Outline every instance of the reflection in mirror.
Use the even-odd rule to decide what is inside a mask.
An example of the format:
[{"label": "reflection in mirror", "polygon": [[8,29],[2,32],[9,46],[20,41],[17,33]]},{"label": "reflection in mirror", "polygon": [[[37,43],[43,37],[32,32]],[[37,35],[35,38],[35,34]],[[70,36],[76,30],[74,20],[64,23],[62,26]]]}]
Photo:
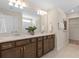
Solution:
[{"label": "reflection in mirror", "polygon": [[23,28],[24,32],[26,27],[27,29],[30,25],[31,27],[32,22],[32,19],[26,18],[25,17],[22,21]]},{"label": "reflection in mirror", "polygon": [[28,31],[24,29],[29,27],[27,26],[36,26],[37,28],[35,32],[36,33],[40,32],[41,28],[41,21],[39,16],[35,14],[32,14],[35,12],[32,13],[28,12],[27,14],[27,11],[22,12],[21,10],[21,12],[17,12],[15,9],[15,11],[3,9],[0,9],[0,35],[4,34],[2,35],[4,36],[6,34],[13,34],[11,35],[16,34],[29,34],[26,32]]},{"label": "reflection in mirror", "polygon": [[31,16],[25,15],[23,13],[22,18],[22,26],[23,32],[27,32],[28,31],[24,28],[28,28],[30,26],[35,26],[35,21]]},{"label": "reflection in mirror", "polygon": [[19,31],[19,27],[20,23],[18,22],[20,22],[18,16],[14,16],[6,14],[0,13],[0,33],[9,33],[18,32]]},{"label": "reflection in mirror", "polygon": [[[30,26],[36,26],[37,28],[37,30],[35,31],[39,32],[39,31],[40,26],[39,28],[40,24],[39,22],[40,22],[37,16],[37,19],[35,16],[34,18],[30,16],[26,15],[27,16],[21,15],[16,15],[18,16],[14,15],[15,16],[11,15],[0,13],[0,34],[4,34],[2,33],[9,34],[14,34],[23,33],[28,34],[27,30],[24,29],[27,28]],[[19,19],[19,17],[20,17],[20,18]]]}]

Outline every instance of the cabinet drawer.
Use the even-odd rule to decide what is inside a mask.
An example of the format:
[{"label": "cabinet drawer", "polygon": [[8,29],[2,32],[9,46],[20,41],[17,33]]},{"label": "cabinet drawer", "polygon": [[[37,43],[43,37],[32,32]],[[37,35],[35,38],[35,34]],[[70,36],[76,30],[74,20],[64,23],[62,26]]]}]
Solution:
[{"label": "cabinet drawer", "polygon": [[52,37],[55,37],[55,35],[50,35],[52,39]]},{"label": "cabinet drawer", "polygon": [[38,43],[38,49],[42,49],[42,41],[41,41],[39,42]]},{"label": "cabinet drawer", "polygon": [[2,43],[1,46],[1,50],[7,49],[10,48],[15,47],[15,43],[13,42],[9,42],[7,43]]},{"label": "cabinet drawer", "polygon": [[41,57],[43,55],[42,50],[43,49],[39,50],[38,51],[38,57]]},{"label": "cabinet drawer", "polygon": [[30,42],[29,38],[28,40],[26,40],[16,41],[16,46],[20,46],[23,45],[31,43]]},{"label": "cabinet drawer", "polygon": [[20,47],[16,48],[14,48],[1,51],[1,58],[20,58],[21,57],[20,54]]},{"label": "cabinet drawer", "polygon": [[36,42],[36,39],[38,38],[33,38],[32,40],[31,38],[31,43]]},{"label": "cabinet drawer", "polygon": [[45,39],[47,39],[46,35],[44,38]]},{"label": "cabinet drawer", "polygon": [[42,41],[43,37],[39,37],[38,40],[38,41]]},{"label": "cabinet drawer", "polygon": [[51,35],[49,35],[48,38],[49,40],[51,37]]}]

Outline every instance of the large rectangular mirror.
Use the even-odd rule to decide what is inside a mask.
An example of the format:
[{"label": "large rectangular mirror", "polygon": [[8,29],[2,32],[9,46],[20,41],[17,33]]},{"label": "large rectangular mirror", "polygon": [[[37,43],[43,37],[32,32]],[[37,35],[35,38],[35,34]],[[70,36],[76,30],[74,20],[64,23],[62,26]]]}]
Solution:
[{"label": "large rectangular mirror", "polygon": [[24,29],[27,28],[30,26],[36,26],[37,28],[36,32],[37,30],[39,32],[40,31],[39,27],[40,29],[40,24],[39,17],[37,17],[33,15],[27,15],[27,13],[25,14],[19,12],[18,14],[18,12],[8,11],[9,10],[4,11],[0,9],[0,34],[3,33],[26,33],[28,31]]}]

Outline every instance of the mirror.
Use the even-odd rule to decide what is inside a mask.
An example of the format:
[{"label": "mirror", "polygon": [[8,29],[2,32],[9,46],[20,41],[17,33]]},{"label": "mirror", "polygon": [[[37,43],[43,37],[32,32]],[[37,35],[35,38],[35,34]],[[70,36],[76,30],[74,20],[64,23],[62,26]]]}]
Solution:
[{"label": "mirror", "polygon": [[39,29],[40,23],[37,22],[41,22],[39,20],[39,16],[35,15],[30,14],[32,15],[30,15],[26,13],[19,12],[11,11],[13,10],[8,10],[0,9],[0,34],[3,33],[25,33],[28,31],[24,29],[29,27],[27,26],[36,26],[37,28],[36,32],[37,30],[39,33],[38,27]]},{"label": "mirror", "polygon": [[22,26],[23,32],[27,32],[28,31],[24,28],[28,28],[30,26],[37,26],[35,24],[35,20],[31,17],[23,14],[22,17]]},{"label": "mirror", "polygon": [[18,14],[13,14],[2,12],[0,12],[0,33],[8,33],[19,32],[19,29],[21,28],[19,28],[21,21],[19,21],[20,18]]},{"label": "mirror", "polygon": [[[15,33],[27,33],[27,30],[24,29],[29,27],[27,26],[36,26],[37,28],[35,31],[35,33],[38,33],[36,34],[40,33],[44,33],[51,32],[52,26],[50,23],[51,22],[50,19],[51,21],[51,16],[48,16],[48,11],[44,9],[43,9],[29,1],[27,1],[26,5],[27,3],[27,7],[26,7],[22,9],[23,8],[17,8],[20,6],[16,7],[14,6],[16,5],[12,6],[8,5],[8,2],[10,1],[7,0],[2,2],[2,0],[1,1],[1,3],[2,3],[0,7],[0,34],[7,33],[12,33],[10,34]],[[5,4],[3,3],[5,2]]]}]

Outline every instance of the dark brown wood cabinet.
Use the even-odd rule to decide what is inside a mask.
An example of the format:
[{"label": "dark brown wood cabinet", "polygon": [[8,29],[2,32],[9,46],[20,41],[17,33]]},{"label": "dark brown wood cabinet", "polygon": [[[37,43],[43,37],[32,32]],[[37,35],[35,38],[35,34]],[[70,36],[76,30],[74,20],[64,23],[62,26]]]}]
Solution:
[{"label": "dark brown wood cabinet", "polygon": [[22,57],[21,53],[22,55],[21,51],[22,53],[21,48],[22,47],[16,47],[18,48],[13,48],[5,50],[2,50],[1,53],[1,57],[4,58],[18,58]]},{"label": "dark brown wood cabinet", "polygon": [[49,48],[48,43],[49,45],[48,40],[48,36],[45,36],[44,39],[44,54],[48,52],[49,50],[49,49],[48,46]]},{"label": "dark brown wood cabinet", "polygon": [[44,52],[43,53],[45,54],[50,51],[54,49],[55,46],[54,45],[55,41],[54,40],[55,36],[51,35],[47,36],[45,36],[44,39]]},{"label": "dark brown wood cabinet", "polygon": [[54,42],[55,38],[55,35],[53,34],[51,35],[41,36],[32,38],[24,39],[10,42],[0,43],[0,57],[3,58],[33,58],[40,57],[52,50],[53,50],[55,46],[54,47],[55,42],[54,44],[55,40]]},{"label": "dark brown wood cabinet", "polygon": [[48,42],[50,43],[49,46],[50,50],[54,49],[55,45],[55,40],[54,42],[55,38],[55,37],[51,35]]},{"label": "dark brown wood cabinet", "polygon": [[24,46],[24,58],[35,58],[36,56],[36,39],[31,39],[31,42],[29,44]]},{"label": "dark brown wood cabinet", "polygon": [[37,40],[37,57],[41,57],[43,54],[43,47],[42,49],[43,45],[43,38],[41,37],[40,36]]}]

